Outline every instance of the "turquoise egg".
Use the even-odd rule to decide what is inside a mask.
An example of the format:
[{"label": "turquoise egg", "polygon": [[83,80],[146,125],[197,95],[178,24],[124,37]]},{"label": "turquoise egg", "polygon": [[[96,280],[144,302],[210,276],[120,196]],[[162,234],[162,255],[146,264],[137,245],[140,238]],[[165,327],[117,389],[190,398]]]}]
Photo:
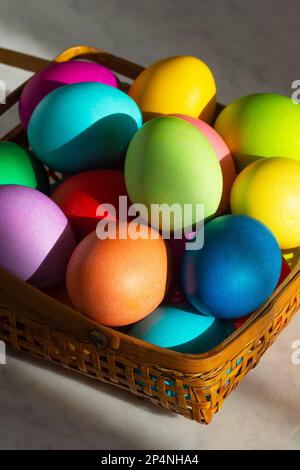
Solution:
[{"label": "turquoise egg", "polygon": [[105,84],[91,82],[64,85],[50,93],[37,105],[30,119],[28,130],[28,137],[30,145],[37,157],[45,164],[55,170],[65,173],[75,173],[91,169],[110,167],[123,157],[131,139],[142,123],[141,113],[135,102],[126,94],[120,90]]},{"label": "turquoise egg", "polygon": [[220,343],[233,332],[234,328],[230,330],[225,322],[216,318],[202,315],[191,306],[187,304],[182,305],[163,305],[159,307],[151,314],[139,322],[135,324],[129,329],[128,334],[141,339],[158,346],[171,349],[178,352],[186,353],[199,354],[209,351]]}]

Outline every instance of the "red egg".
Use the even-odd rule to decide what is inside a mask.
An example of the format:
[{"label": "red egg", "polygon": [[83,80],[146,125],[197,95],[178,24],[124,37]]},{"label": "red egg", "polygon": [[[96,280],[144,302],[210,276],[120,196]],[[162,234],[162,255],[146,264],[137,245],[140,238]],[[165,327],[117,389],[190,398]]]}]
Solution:
[{"label": "red egg", "polygon": [[183,292],[181,280],[181,267],[184,254],[185,253],[186,243],[190,242],[195,236],[195,232],[191,232],[184,237],[177,239],[172,234],[169,240],[168,238],[166,241],[171,250],[173,262],[173,276],[169,294],[170,294],[169,301],[173,304],[179,303],[185,299],[185,296]]},{"label": "red egg", "polygon": [[282,261],[282,268],[279,280],[277,286],[278,287],[285,279],[289,274],[291,271],[291,269],[288,263],[283,256]]},{"label": "red egg", "polygon": [[[58,205],[66,215],[78,239],[82,239],[88,234],[96,229],[98,221],[106,217],[111,220],[119,220],[119,196],[127,196],[123,173],[113,170],[91,170],[69,177],[56,187],[51,197]],[[115,209],[115,211],[100,210],[103,204],[111,204]],[[97,210],[102,214],[97,216]]]}]

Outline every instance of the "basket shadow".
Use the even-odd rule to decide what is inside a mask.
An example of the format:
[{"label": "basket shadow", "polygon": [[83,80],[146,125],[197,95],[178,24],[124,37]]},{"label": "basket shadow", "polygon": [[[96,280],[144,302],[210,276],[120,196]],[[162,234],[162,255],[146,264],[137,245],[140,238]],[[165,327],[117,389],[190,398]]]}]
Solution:
[{"label": "basket shadow", "polygon": [[12,355],[33,365],[41,366],[45,369],[51,372],[55,372],[56,374],[71,380],[75,382],[89,387],[95,390],[100,388],[103,392],[107,390],[107,394],[112,395],[117,399],[124,401],[135,406],[137,405],[145,410],[159,415],[163,415],[175,418],[176,414],[172,413],[163,407],[155,405],[142,398],[135,395],[128,390],[120,388],[109,382],[102,382],[79,373],[75,373],[71,370],[63,367],[59,367],[58,365],[33,356],[21,353],[15,350],[9,350],[11,356]]},{"label": "basket shadow", "polygon": [[[7,447],[6,441],[15,448],[38,449],[67,449],[71,450],[86,449],[133,449],[140,448],[144,438],[142,433],[138,433],[138,428],[133,429],[129,432],[124,432],[124,425],[119,425],[120,421],[126,420],[125,413],[121,415],[116,413],[114,409],[116,399],[125,402],[125,406],[138,406],[149,413],[148,420],[152,413],[169,416],[176,416],[166,410],[153,405],[132,395],[128,392],[104,383],[98,384],[83,376],[76,375],[70,371],[57,368],[44,361],[42,365],[50,374],[48,380],[43,380],[39,373],[34,372],[34,380],[31,376],[31,371],[22,373],[20,369],[13,371],[11,366],[8,373],[0,374],[1,388],[7,401],[1,421],[5,428],[0,429],[0,448]],[[105,403],[106,411],[101,413],[101,400],[95,402],[95,392],[98,388],[101,393],[107,392],[112,399],[111,412],[107,408],[107,400]],[[29,356],[25,357],[16,351],[9,350],[9,357],[25,360],[29,365],[40,366],[40,360]],[[93,389],[90,394],[86,393],[86,398],[79,402],[77,393],[74,399],[71,393],[66,394],[65,389],[70,393],[73,388],[78,391],[78,387]],[[57,387],[57,382],[51,381],[51,373],[55,372],[64,378],[73,380],[71,386],[62,381],[61,386]],[[25,427],[25,434],[19,431]],[[13,389],[15,397],[10,397]],[[11,393],[5,394],[7,388]],[[1,432],[5,438],[1,439]],[[19,436],[16,441],[14,436]]]}]

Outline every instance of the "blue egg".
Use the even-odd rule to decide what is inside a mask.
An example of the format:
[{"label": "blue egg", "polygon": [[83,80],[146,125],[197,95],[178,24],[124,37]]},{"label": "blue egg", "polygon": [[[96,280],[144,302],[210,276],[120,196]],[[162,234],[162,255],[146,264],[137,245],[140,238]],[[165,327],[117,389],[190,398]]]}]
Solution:
[{"label": "blue egg", "polygon": [[90,169],[110,167],[124,156],[130,141],[134,134],[142,124],[142,116],[137,104],[126,94],[120,90],[105,84],[90,82],[65,85],[56,89],[45,97],[38,105],[34,111],[30,120],[28,130],[29,143],[39,159],[52,169],[65,173],[75,173]]},{"label": "blue egg", "polygon": [[227,326],[222,321],[213,317],[203,316],[190,305],[186,304],[184,305],[163,305],[157,308],[154,312],[139,322],[135,324],[129,329],[128,334],[141,339],[158,346],[171,349],[178,352],[198,354],[206,352],[213,348],[224,340],[233,330],[229,331]]},{"label": "blue egg", "polygon": [[190,250],[185,252],[182,267],[182,278],[183,288],[188,299],[197,310],[204,314],[227,319],[243,316],[252,312],[264,303],[275,289],[279,279],[282,263],[281,251],[275,237],[267,227],[257,220],[247,216],[239,215],[226,215],[217,218],[207,223],[204,228],[204,247],[199,250]]}]

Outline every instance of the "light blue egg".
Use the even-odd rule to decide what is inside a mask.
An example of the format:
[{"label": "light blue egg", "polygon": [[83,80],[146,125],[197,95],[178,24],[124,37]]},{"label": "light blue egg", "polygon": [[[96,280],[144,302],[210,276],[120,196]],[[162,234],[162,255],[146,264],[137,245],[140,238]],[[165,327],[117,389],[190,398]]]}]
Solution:
[{"label": "light blue egg", "polygon": [[188,304],[183,305],[164,305],[159,307],[151,314],[139,322],[135,324],[129,329],[128,334],[141,339],[158,346],[180,352],[198,354],[206,352],[210,350],[223,341],[233,330],[229,331],[228,326],[223,322],[213,317],[203,316]]},{"label": "light blue egg", "polygon": [[74,173],[90,169],[110,167],[123,157],[130,141],[134,134],[142,124],[142,116],[137,104],[126,94],[120,90],[105,84],[91,82],[66,85],[61,87],[48,94],[38,105],[34,111],[30,120],[28,130],[28,137],[30,145],[39,159],[52,169],[65,173]]}]

